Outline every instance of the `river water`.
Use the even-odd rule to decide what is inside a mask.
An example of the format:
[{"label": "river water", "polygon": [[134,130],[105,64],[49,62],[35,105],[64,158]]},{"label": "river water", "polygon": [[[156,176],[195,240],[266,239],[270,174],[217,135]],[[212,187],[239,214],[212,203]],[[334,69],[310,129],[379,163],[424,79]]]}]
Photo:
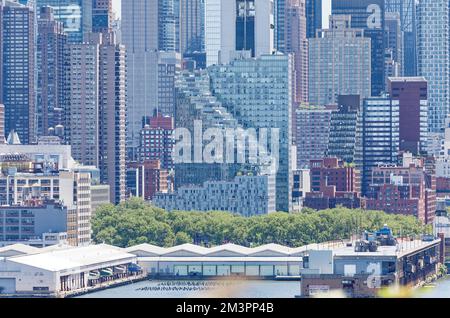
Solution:
[{"label": "river water", "polygon": [[[210,298],[293,298],[300,293],[300,283],[296,281],[289,281],[285,282],[275,281],[143,281],[137,283],[109,289],[85,295],[79,296],[79,298]],[[423,288],[416,293],[414,297],[421,298],[450,298],[450,279],[443,281],[437,282],[435,287],[431,287]]]}]

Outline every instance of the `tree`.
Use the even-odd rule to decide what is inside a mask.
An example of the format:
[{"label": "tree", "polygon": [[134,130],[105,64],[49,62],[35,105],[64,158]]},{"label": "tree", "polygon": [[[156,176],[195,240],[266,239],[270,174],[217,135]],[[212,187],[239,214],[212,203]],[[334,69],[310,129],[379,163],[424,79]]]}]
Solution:
[{"label": "tree", "polygon": [[294,247],[302,246],[306,244],[345,239],[364,230],[374,231],[387,224],[393,229],[394,233],[405,235],[415,235],[427,232],[429,228],[425,227],[413,216],[393,215],[378,211],[366,211],[358,209],[352,210],[341,207],[320,211],[308,209],[296,214],[276,213],[266,215],[247,217],[225,212],[186,212],[182,211],[168,212],[150,205],[139,199],[135,198],[116,206],[106,205],[99,208],[92,220],[93,240],[98,243],[105,243],[123,247],[146,243],[161,246],[170,246],[188,243],[210,246],[231,243],[246,246],[257,246],[270,243],[274,243]]},{"label": "tree", "polygon": [[175,243],[176,245],[180,245],[188,243],[192,243],[193,241],[191,237],[187,234],[184,232],[177,232],[175,236]]}]

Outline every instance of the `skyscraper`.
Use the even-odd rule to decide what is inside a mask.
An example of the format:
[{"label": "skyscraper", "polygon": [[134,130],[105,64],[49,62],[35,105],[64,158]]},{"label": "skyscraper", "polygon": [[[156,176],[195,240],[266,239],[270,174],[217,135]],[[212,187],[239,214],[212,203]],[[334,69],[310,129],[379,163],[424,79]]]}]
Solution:
[{"label": "skyscraper", "polygon": [[417,45],[416,40],[417,32],[416,9],[416,0],[385,0],[386,12],[394,12],[400,14],[400,22],[402,34],[403,58],[403,70],[404,76],[417,76]]},{"label": "skyscraper", "polygon": [[99,166],[99,46],[97,43],[85,42],[86,43],[74,44],[69,45],[68,60],[67,77],[70,84],[68,109],[66,112],[66,137],[67,141],[72,147],[73,158],[84,165]]},{"label": "skyscraper", "polygon": [[392,77],[395,76],[399,77],[403,76],[403,37],[403,33],[401,30],[401,21],[399,13],[394,13],[386,12],[385,17],[386,46],[386,52],[390,57],[392,61],[391,70],[387,68],[385,73],[386,85],[388,81],[388,77]]},{"label": "skyscraper", "polygon": [[181,69],[181,58],[180,54],[173,52],[161,52],[158,54],[157,69],[157,85],[155,95],[155,100],[157,107],[157,111],[164,116],[175,117],[175,76]]},{"label": "skyscraper", "polygon": [[35,18],[35,14],[32,8],[12,1],[7,1],[0,4],[0,16],[2,36],[0,46],[2,46],[1,67],[2,72],[0,75],[2,86],[2,97],[0,101],[5,105],[5,133],[15,130],[18,134],[22,143],[27,144],[35,141],[36,137],[35,124]]},{"label": "skyscraper", "polygon": [[97,32],[110,31],[112,28],[113,20],[114,18],[112,8],[112,0],[92,0],[92,31]]},{"label": "skyscraper", "polygon": [[5,109],[3,104],[0,104],[0,145],[5,144],[6,140],[4,130],[5,132],[4,125],[4,113]]},{"label": "skyscraper", "polygon": [[62,23],[54,19],[53,8],[47,6],[40,8],[38,23],[37,58],[37,69],[38,73],[37,84],[37,129],[38,136],[44,136],[48,134],[49,128],[54,128],[58,125],[64,125],[63,118],[67,100],[66,91],[67,83],[65,77],[65,72],[64,65],[67,52],[67,36],[64,32]]},{"label": "skyscraper", "polygon": [[325,157],[329,142],[331,117],[334,109],[333,107],[317,106],[313,106],[306,104],[301,106],[295,111],[296,121],[296,138],[297,162],[297,167],[300,169],[309,168],[310,160],[319,160]]},{"label": "skyscraper", "polygon": [[422,0],[419,4],[417,13],[418,21],[418,75],[423,76],[428,81],[429,123],[429,130],[434,133],[438,133],[443,132],[445,125],[445,120],[450,111],[450,54],[449,39],[450,35],[449,24],[449,11],[450,13],[449,1],[443,0]]},{"label": "skyscraper", "polygon": [[[196,70],[192,71],[184,70],[176,77],[176,106],[175,127],[181,127],[193,132],[195,121],[201,121],[203,129],[213,128],[228,129],[235,129],[242,128],[234,117],[211,92],[210,85],[210,77],[207,70]],[[221,163],[204,165],[203,163],[182,163],[175,161],[175,177],[174,184],[176,189],[182,186],[195,185],[201,185],[207,181],[215,181],[232,180],[241,167],[239,164]],[[192,148],[191,154],[195,155]]]},{"label": "skyscraper", "polygon": [[417,155],[423,153],[427,145],[428,119],[428,87],[426,79],[422,77],[402,77],[398,78],[388,78],[388,92],[392,99],[399,101],[399,121],[400,151],[407,151]]},{"label": "skyscraper", "polygon": [[339,95],[337,101],[338,107],[336,111],[332,112],[330,122],[330,131],[327,155],[329,157],[336,157],[347,163],[355,163],[356,150],[358,144],[357,140],[360,117],[360,95]]},{"label": "skyscraper", "polygon": [[295,78],[294,82],[295,90],[294,101],[297,103],[308,101],[308,44],[306,36],[306,22],[305,0],[287,0],[286,5],[286,11],[285,20],[286,24],[285,29],[285,53],[291,53],[294,55],[295,73]]},{"label": "skyscraper", "polygon": [[204,45],[205,37],[204,33],[205,5],[205,0],[178,0],[180,4],[180,53],[183,54],[187,52],[200,52],[204,50]]},{"label": "skyscraper", "polygon": [[231,62],[227,65],[218,65],[210,68],[211,86],[212,92],[228,111],[233,114],[240,124],[244,127],[258,130],[262,128],[279,128],[279,161],[276,176],[276,207],[278,211],[291,211],[292,203],[292,187],[293,183],[292,172],[293,165],[292,158],[292,71],[292,57],[284,55],[263,55],[256,59],[238,59]]},{"label": "skyscraper", "polygon": [[114,33],[110,32],[104,32],[102,36],[99,48],[99,157],[100,178],[102,183],[109,184],[110,188],[110,197],[112,202],[119,203],[125,200],[126,191],[125,187],[126,183],[126,103],[126,77],[125,60],[126,54],[124,46],[118,44]]},{"label": "skyscraper", "polygon": [[309,102],[318,105],[327,105],[336,103],[338,95],[359,95],[363,98],[370,96],[371,86],[371,60],[370,56],[371,48],[371,43],[370,39],[364,37],[365,32],[361,29],[350,28],[350,24],[351,16],[337,15],[330,18],[330,29],[320,30],[317,38],[312,38],[308,39],[309,45]]},{"label": "skyscraper", "polygon": [[[176,47],[176,42],[175,27],[176,29],[174,10],[174,0],[157,0],[158,10],[158,40],[159,50],[164,51],[175,51]],[[127,2],[125,6],[129,5]],[[152,31],[155,32],[155,30]]]},{"label": "skyscraper", "polygon": [[320,29],[322,29],[322,0],[306,0],[306,6],[307,28],[307,37],[310,38],[314,38],[316,35],[316,31]]},{"label": "skyscraper", "polygon": [[285,34],[286,20],[285,22],[286,16],[286,0],[274,0],[274,26],[275,30],[274,37],[275,43],[274,45],[277,50],[281,52],[285,52],[286,46]]},{"label": "skyscraper", "polygon": [[274,42],[274,27],[273,0],[233,0],[229,1],[213,0],[206,0],[205,41],[207,60],[207,66],[218,64],[226,64],[235,57],[243,54],[247,57],[258,57],[264,54],[269,54],[273,52]]},{"label": "skyscraper", "polygon": [[174,128],[174,119],[171,117],[165,116],[157,115],[148,119],[146,124],[141,132],[141,141],[139,149],[139,161],[143,162],[148,161],[159,161],[161,165],[161,168],[169,170],[173,168],[172,152],[174,141],[172,136]]},{"label": "skyscraper", "polygon": [[399,101],[386,96],[364,98],[362,110],[362,151],[360,152],[362,156],[362,161],[358,163],[362,166],[362,191],[365,195],[371,182],[373,168],[383,165],[396,164],[398,158],[400,141],[399,112]]},{"label": "skyscraper", "polygon": [[181,19],[181,0],[173,0],[173,14],[174,18],[175,38],[175,51],[180,53],[181,51],[181,31],[180,27]]},{"label": "skyscraper", "polygon": [[36,0],[37,7],[50,6],[54,9],[55,18],[59,21],[63,23],[64,30],[68,35],[68,42],[73,43],[77,43],[82,42],[84,37],[88,35],[92,30],[92,18],[93,0]]},{"label": "skyscraper", "polygon": [[169,50],[174,51],[175,45],[174,19],[162,15],[173,15],[173,2],[165,0],[154,1],[140,0],[132,1],[122,1],[122,42],[125,46],[127,51],[127,139],[128,155],[130,159],[136,159],[142,125],[142,119],[153,115],[154,110],[158,108],[157,98],[158,94],[158,61],[159,57],[158,50]]},{"label": "skyscraper", "polygon": [[386,43],[385,38],[385,13],[384,0],[332,0],[332,14],[342,14],[351,16],[351,28],[364,29],[364,36],[371,39],[371,96],[378,96],[385,91],[385,47]]}]

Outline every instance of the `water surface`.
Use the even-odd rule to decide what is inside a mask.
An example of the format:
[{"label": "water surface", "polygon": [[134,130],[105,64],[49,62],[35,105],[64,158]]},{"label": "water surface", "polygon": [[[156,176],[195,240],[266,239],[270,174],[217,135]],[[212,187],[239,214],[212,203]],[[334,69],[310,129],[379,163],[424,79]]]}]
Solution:
[{"label": "water surface", "polygon": [[[162,281],[152,280],[150,281],[145,281],[79,296],[79,298],[206,298],[210,297],[219,298],[292,298],[300,294],[300,282],[296,281],[200,281]],[[450,298],[450,279],[438,281],[433,287],[422,288],[416,292],[415,297],[420,298]]]}]

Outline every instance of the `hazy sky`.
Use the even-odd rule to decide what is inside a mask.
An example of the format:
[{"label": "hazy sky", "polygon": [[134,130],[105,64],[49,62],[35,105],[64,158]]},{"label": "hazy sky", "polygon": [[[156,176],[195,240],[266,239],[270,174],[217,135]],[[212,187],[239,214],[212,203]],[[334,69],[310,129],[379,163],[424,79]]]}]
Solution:
[{"label": "hazy sky", "polygon": [[120,17],[121,9],[121,0],[113,0],[113,8],[116,13],[118,17]]}]

